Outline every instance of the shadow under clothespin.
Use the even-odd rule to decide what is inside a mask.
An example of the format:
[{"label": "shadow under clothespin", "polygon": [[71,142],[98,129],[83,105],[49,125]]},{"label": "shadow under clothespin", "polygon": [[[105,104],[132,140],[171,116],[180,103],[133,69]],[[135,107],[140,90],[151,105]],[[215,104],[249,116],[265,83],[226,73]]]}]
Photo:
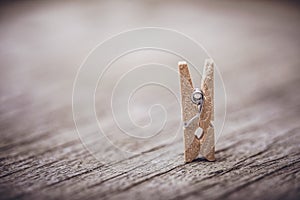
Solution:
[{"label": "shadow under clothespin", "polygon": [[[211,59],[207,59],[205,62],[202,80],[201,83],[201,88],[194,88],[189,71],[187,63],[184,60],[178,63],[180,75],[181,94],[182,100],[182,117],[184,124],[184,149],[185,147],[184,156],[185,162],[191,162],[197,158],[200,152],[208,161],[215,161],[215,155],[214,128],[212,122],[214,119],[214,64]],[[199,129],[203,133],[198,136]]]}]

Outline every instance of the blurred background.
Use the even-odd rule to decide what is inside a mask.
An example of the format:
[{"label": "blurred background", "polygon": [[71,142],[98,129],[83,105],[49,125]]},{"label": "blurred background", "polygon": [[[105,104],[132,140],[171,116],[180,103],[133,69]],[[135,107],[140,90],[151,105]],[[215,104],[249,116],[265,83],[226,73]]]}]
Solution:
[{"label": "blurred background", "polygon": [[[110,37],[126,30],[143,27],[160,27],[180,31],[203,45],[217,64],[223,79],[227,100],[227,116],[223,134],[226,140],[226,133],[236,132],[247,123],[260,121],[262,113],[272,111],[291,104],[299,108],[300,70],[299,66],[300,38],[300,4],[296,1],[237,1],[233,0],[219,1],[135,0],[129,1],[44,1],[0,1],[0,126],[1,184],[2,198],[23,197],[22,194],[32,191],[56,179],[55,173],[49,172],[49,179],[37,181],[38,187],[33,186],[35,178],[31,180],[29,175],[35,173],[31,165],[35,163],[45,164],[63,159],[59,155],[63,154],[70,159],[79,160],[89,156],[76,133],[72,113],[72,97],[73,85],[78,69],[91,50],[98,44]],[[100,146],[103,151],[99,152],[118,162],[121,158],[114,148],[93,142],[96,152]],[[157,58],[164,59],[176,64],[175,59],[162,54],[158,55],[147,52],[147,54],[128,57],[130,59]],[[85,125],[86,132],[96,133],[96,129],[90,128],[90,119],[83,116],[82,121]],[[97,105],[101,105],[101,98],[107,94],[99,92]],[[91,157],[89,165],[96,165],[100,161]],[[144,151],[157,147],[157,143],[151,143]],[[157,99],[164,92],[153,89]],[[58,152],[43,157],[45,152],[52,152],[59,148]],[[180,115],[171,122],[175,124],[180,123]],[[134,151],[140,147],[132,145],[126,148]],[[105,109],[99,109],[97,115],[105,114]],[[179,155],[183,147],[181,146],[175,150]],[[244,110],[242,121],[238,114]],[[226,146],[226,142],[221,142],[219,147]],[[182,146],[181,137],[176,142]],[[180,109],[174,105],[171,109]],[[124,141],[118,145],[126,145]],[[24,169],[30,169],[19,174]],[[78,153],[73,156],[75,149]],[[61,190],[58,195],[65,193]],[[169,132],[173,131],[169,125]],[[69,161],[61,165],[68,165]]]}]

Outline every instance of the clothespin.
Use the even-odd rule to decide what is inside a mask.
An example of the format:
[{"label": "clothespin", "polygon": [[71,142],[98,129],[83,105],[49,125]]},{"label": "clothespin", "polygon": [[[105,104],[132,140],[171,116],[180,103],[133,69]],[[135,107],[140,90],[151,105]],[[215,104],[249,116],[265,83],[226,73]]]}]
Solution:
[{"label": "clothespin", "polygon": [[[184,156],[185,162],[191,162],[197,158],[200,152],[208,161],[214,161],[215,157],[214,128],[212,122],[214,119],[214,64],[211,59],[207,59],[205,62],[201,84],[201,88],[194,88],[189,71],[187,63],[183,61],[178,63],[180,75],[181,94],[182,100],[182,117],[184,124],[184,149],[185,147]],[[200,127],[202,130],[202,135],[198,137],[195,133]]]}]

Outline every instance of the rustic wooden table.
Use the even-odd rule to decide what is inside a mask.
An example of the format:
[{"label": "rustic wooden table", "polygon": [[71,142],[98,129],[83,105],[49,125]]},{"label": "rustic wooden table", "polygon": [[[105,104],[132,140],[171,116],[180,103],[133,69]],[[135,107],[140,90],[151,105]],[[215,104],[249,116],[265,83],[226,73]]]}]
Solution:
[{"label": "rustic wooden table", "polygon": [[[0,15],[0,54],[1,62],[0,85],[0,135],[0,199],[251,199],[300,199],[300,61],[300,6],[294,2],[289,3],[264,1],[244,2],[228,1],[216,2],[162,1],[105,2],[63,1],[50,2],[26,1],[1,2]],[[124,158],[118,155],[113,147],[108,148],[100,153],[113,156],[112,162],[102,162],[94,158],[83,145],[76,132],[72,116],[72,86],[78,67],[90,50],[99,42],[121,31],[142,26],[157,26],[171,28],[186,33],[204,45],[219,65],[225,83],[227,98],[227,116],[223,133],[216,146],[216,162],[206,162],[202,158],[188,164],[183,164],[182,139],[166,144],[153,145],[141,153]],[[92,143],[96,146],[106,145],[107,141],[103,140]],[[89,127],[89,119],[84,119],[85,126]]]}]

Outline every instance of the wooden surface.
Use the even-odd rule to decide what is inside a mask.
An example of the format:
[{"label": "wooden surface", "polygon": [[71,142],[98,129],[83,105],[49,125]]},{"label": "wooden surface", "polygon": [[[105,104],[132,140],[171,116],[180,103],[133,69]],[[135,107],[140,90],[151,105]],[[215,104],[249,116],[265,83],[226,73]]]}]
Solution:
[{"label": "wooden surface", "polygon": [[[1,62],[0,85],[0,135],[0,199],[299,199],[300,191],[300,63],[299,55],[300,49],[300,9],[298,4],[294,2],[289,3],[264,1],[236,3],[236,1],[220,2],[138,1],[129,3],[121,2],[101,2],[65,1],[49,2],[14,1],[1,4],[0,17],[0,56]],[[207,162],[201,158],[189,164],[184,164],[183,159],[182,139],[170,144],[154,145],[142,153],[123,159],[117,155],[111,163],[104,163],[94,158],[83,146],[76,132],[72,117],[71,99],[73,82],[78,67],[89,51],[98,43],[112,35],[124,30],[142,26],[158,26],[176,29],[189,35],[204,45],[218,64],[223,76],[227,97],[227,116],[223,133],[216,146],[216,162]],[[112,148],[100,153],[111,155],[116,151]],[[93,145],[102,146],[101,141]],[[84,121],[89,126],[89,118]]]}]

